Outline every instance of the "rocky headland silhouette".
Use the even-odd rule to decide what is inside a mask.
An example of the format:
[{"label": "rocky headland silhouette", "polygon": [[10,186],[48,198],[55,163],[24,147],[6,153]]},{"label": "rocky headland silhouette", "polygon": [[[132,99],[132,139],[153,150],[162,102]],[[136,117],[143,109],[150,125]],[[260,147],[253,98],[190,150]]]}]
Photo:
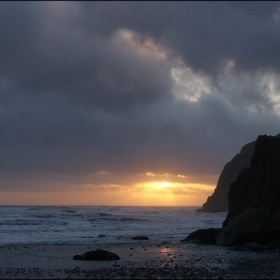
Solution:
[{"label": "rocky headland silhouette", "polygon": [[[241,152],[234,156],[230,162],[226,163],[220,176],[218,180],[217,185],[212,195],[208,197],[207,201],[203,204],[202,208],[196,210],[198,211],[205,212],[224,212],[228,211],[228,193],[230,188],[230,184],[236,180],[241,170],[250,166],[251,161],[254,151],[256,140],[246,144],[241,148]],[[280,139],[280,134],[273,136]]]},{"label": "rocky headland silhouette", "polygon": [[231,184],[228,196],[229,204],[228,213],[223,225],[222,230],[217,240],[217,244],[224,245],[236,245],[245,244],[250,242],[267,243],[280,240],[280,139],[270,136],[259,136],[255,144],[255,148],[250,167],[242,170],[238,176],[236,181]]},{"label": "rocky headland silhouette", "polygon": [[[187,238],[181,241],[188,241],[195,240],[205,244],[211,243],[224,246],[245,245],[249,248],[256,250],[262,248],[255,244],[269,244],[268,248],[280,248],[280,142],[279,135],[275,136],[260,135],[254,143],[254,148],[250,166],[241,170],[235,181],[230,184],[228,195],[228,213],[221,229],[210,229],[198,230],[190,234]],[[249,150],[252,143],[249,143]]]}]

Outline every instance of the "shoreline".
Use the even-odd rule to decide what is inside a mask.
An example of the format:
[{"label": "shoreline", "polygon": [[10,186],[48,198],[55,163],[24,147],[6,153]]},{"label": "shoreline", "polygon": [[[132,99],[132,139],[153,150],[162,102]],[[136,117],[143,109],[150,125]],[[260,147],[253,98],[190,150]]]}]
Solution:
[{"label": "shoreline", "polygon": [[[128,242],[120,244],[104,243],[99,246],[87,244],[81,245],[74,244],[52,245],[38,245],[34,244],[30,245],[4,245],[0,246],[1,253],[0,258],[0,279],[67,279],[87,279],[91,278],[96,279],[148,279],[173,279],[196,278],[222,278],[226,279],[257,278],[273,279],[280,278],[280,266],[279,268],[280,255],[280,251],[263,251],[259,252],[233,251],[229,248],[212,245],[205,245],[193,243],[167,242],[156,244],[149,241],[136,241],[128,240]],[[113,261],[84,261],[72,259],[74,255],[81,254],[91,250],[95,250],[99,248],[118,254],[121,260]]]}]

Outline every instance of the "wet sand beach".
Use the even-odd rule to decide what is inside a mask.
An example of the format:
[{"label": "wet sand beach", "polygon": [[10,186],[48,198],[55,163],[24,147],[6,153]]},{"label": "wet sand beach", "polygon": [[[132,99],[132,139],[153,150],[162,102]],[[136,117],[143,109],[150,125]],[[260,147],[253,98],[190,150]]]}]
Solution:
[{"label": "wet sand beach", "polygon": [[[258,252],[234,251],[228,248],[209,245],[203,245],[194,243],[164,242],[164,244],[154,244],[150,241],[130,241],[125,244],[103,244],[98,247],[94,245],[9,245],[1,246],[0,277],[2,279],[90,279],[164,279],[213,278],[236,279],[249,278],[262,279],[260,278],[271,279],[280,278],[280,252],[270,250]],[[73,260],[73,255],[82,254],[87,251],[96,250],[97,247],[118,254],[121,260],[113,261],[89,261]]]}]

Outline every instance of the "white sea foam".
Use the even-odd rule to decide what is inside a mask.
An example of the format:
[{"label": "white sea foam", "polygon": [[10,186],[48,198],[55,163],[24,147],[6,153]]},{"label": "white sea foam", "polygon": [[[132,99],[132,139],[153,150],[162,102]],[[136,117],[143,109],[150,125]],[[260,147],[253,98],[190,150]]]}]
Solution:
[{"label": "white sea foam", "polygon": [[107,207],[103,206],[83,207],[66,206],[60,207],[12,207],[4,206],[0,208],[0,244],[66,244],[78,244],[108,242],[123,242],[136,235],[146,235],[152,240],[159,242],[184,239],[189,233],[197,229],[213,227],[221,227],[227,213],[209,213],[195,212],[196,207]]}]

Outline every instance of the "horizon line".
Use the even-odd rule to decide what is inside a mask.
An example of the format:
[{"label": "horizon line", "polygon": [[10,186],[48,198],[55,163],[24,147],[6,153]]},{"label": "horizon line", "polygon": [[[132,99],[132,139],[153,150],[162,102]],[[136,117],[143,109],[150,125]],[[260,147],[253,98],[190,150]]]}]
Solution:
[{"label": "horizon line", "polygon": [[16,205],[10,204],[12,205],[6,204],[8,205],[4,204],[5,205],[0,205],[0,207],[203,207],[201,206],[192,206],[182,205],[183,206],[176,205],[178,206],[170,205],[34,205]]}]

